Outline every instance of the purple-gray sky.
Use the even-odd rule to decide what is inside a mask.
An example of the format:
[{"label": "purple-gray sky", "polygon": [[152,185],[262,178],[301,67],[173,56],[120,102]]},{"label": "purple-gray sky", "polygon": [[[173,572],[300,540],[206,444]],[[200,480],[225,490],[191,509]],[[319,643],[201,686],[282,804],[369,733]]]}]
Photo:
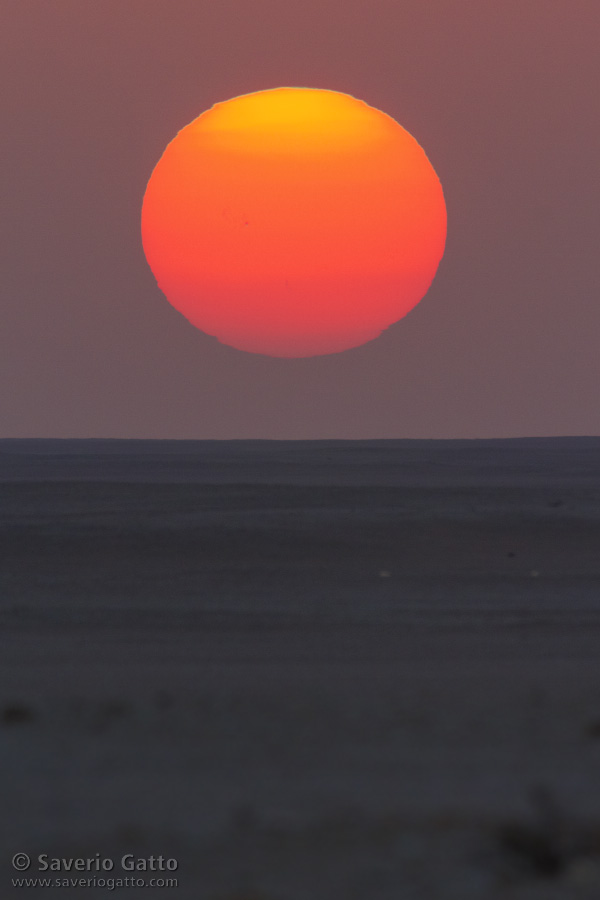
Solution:
[{"label": "purple-gray sky", "polygon": [[[165,0],[2,0],[0,71],[2,115],[2,327],[0,333],[0,436],[84,437],[267,438],[474,437],[600,433],[600,120],[598,113],[600,4],[595,0]],[[245,354],[202,334],[170,306],[157,287],[143,255],[139,225],[142,197],[152,168],[175,133],[212,104],[243,93],[285,85],[327,88],[350,93],[393,116],[421,142],[443,183],[448,211],[448,242],[433,288],[415,310],[375,341],[341,355],[288,360]]]}]

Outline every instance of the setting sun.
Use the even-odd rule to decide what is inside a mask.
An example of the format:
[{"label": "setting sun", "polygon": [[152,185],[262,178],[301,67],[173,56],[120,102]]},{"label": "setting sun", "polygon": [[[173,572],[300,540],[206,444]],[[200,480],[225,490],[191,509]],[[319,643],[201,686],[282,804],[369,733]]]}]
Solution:
[{"label": "setting sun", "polygon": [[366,343],[409,312],[427,292],[443,254],[446,235],[446,209],[440,181],[419,143],[391,117],[348,95],[332,91],[297,88],[281,88],[244,95],[216,105],[181,130],[164,151],[148,183],[142,210],[143,249],[158,284],[171,304],[196,327],[237,349],[279,357],[303,357],[339,352]]}]

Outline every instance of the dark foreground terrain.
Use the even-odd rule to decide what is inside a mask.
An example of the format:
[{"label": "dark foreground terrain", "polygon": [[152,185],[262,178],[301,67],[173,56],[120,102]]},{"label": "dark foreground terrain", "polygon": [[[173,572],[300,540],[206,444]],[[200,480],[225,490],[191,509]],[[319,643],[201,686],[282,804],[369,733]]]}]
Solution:
[{"label": "dark foreground terrain", "polygon": [[[41,872],[37,857],[113,859],[113,871],[76,872],[77,878],[178,877],[179,887],[155,888],[155,896],[211,900],[545,900],[600,897],[600,438],[497,441],[342,441],[286,442],[0,441],[0,897],[109,897],[109,887],[17,888],[14,877],[75,877],[73,872]],[[122,871],[122,855],[175,858],[178,871]],[[9,865],[13,852],[29,853],[33,865],[22,874]],[[113,891],[112,895],[150,898],[151,886]]]}]

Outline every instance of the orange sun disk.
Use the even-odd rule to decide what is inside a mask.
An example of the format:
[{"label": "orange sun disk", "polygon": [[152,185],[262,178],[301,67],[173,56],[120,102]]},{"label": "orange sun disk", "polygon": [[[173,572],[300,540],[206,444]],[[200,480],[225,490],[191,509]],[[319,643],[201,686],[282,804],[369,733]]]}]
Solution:
[{"label": "orange sun disk", "polygon": [[167,147],[152,174],[145,193],[142,212],[142,237],[145,254],[158,284],[171,304],[198,328],[226,344],[245,351],[281,357],[304,357],[338,352],[368,342],[411,310],[427,292],[443,254],[446,235],[446,208],[439,178],[416,140],[391,117],[346,94],[324,90],[281,88],[241,96],[212,107],[180,131]]}]

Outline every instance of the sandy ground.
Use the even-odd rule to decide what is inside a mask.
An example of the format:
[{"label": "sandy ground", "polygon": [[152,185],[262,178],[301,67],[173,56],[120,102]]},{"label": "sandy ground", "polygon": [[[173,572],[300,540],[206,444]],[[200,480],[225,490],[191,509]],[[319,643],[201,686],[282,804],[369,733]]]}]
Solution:
[{"label": "sandy ground", "polygon": [[[600,897],[600,438],[508,441],[132,442],[108,441],[0,441],[0,898],[24,897],[25,888],[12,888],[11,854],[24,851],[33,858],[27,877],[66,877],[73,873],[39,871],[37,855],[114,859],[114,871],[83,875],[122,878],[121,855],[175,857],[178,872],[133,872],[136,877],[178,877],[178,888],[155,889],[158,896],[202,900],[574,900]],[[63,887],[28,891],[46,897],[152,896],[152,890]]]}]

